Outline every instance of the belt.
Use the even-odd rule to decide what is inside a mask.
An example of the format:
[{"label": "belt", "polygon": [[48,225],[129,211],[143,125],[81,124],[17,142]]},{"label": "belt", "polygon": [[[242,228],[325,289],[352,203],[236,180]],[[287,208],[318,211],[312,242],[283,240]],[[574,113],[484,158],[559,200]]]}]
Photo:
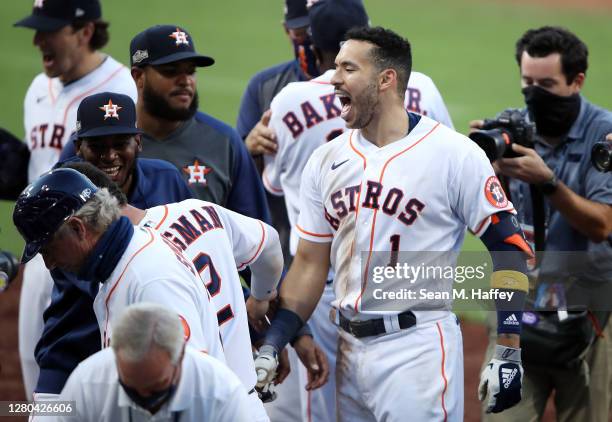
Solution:
[{"label": "belt", "polygon": [[[391,332],[386,330],[384,318],[365,320],[356,320],[352,321],[343,316],[339,311],[339,326],[345,331],[353,335],[354,337],[359,338],[379,335]],[[392,317],[397,318],[399,329],[406,329],[416,325],[416,317],[412,311],[406,311]]]}]

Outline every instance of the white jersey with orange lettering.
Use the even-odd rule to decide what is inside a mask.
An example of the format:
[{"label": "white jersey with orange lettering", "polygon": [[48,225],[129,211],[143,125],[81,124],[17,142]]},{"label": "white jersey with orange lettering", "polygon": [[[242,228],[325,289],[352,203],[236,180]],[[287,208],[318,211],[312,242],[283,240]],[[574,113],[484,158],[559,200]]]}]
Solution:
[{"label": "white jersey with orange lettering", "polygon": [[112,328],[115,321],[128,306],[134,303],[147,302],[156,303],[175,311],[181,318],[186,338],[191,346],[225,362],[225,358],[220,339],[216,314],[205,286],[193,265],[180,251],[153,229],[135,227],[133,236],[110,276],[102,283],[94,301],[94,311],[99,324],[102,348],[109,347],[112,334]]},{"label": "white jersey with orange lettering", "polygon": [[[192,261],[207,287],[215,307],[227,364],[243,383],[247,391],[251,391],[256,383],[256,375],[252,353],[244,296],[238,272],[248,266],[251,268],[251,292],[257,299],[264,300],[274,295],[280,278],[283,266],[282,252],[277,232],[274,228],[258,220],[242,215],[210,202],[194,199],[190,199],[181,202],[150,208],[139,225],[153,227],[182,250],[185,256]],[[263,406],[255,394],[252,416],[257,421],[268,420]]]},{"label": "white jersey with orange lettering", "polygon": [[87,96],[104,91],[116,92],[128,95],[136,102],[137,98],[136,87],[128,68],[108,55],[99,67],[81,78],[65,85],[57,78],[49,78],[43,73],[36,76],[32,82],[26,94],[24,102],[24,114],[25,140],[30,150],[30,157],[28,169],[28,179],[30,183],[35,180],[43,173],[51,169],[58,160],[62,149],[76,128],[76,113],[81,100]]}]

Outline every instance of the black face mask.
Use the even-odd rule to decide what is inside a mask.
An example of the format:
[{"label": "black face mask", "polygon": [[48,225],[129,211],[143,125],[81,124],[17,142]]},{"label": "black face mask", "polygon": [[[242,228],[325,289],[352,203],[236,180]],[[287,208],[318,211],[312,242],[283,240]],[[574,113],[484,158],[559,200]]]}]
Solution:
[{"label": "black face mask", "polygon": [[173,384],[162,390],[154,393],[147,397],[142,396],[134,389],[125,385],[119,378],[119,383],[132,401],[140,407],[150,411],[152,409],[158,408],[170,399],[176,390],[177,386]]},{"label": "black face mask", "polygon": [[299,63],[301,69],[305,76],[310,79],[319,76],[320,73],[318,69],[317,64],[316,58],[312,49],[312,44],[311,40],[308,36],[301,44],[293,39],[294,52],[295,56]]},{"label": "black face mask", "polygon": [[536,131],[539,135],[551,137],[558,137],[567,134],[578,116],[581,102],[579,94],[575,94],[568,96],[560,96],[552,93],[540,87],[532,85],[524,88],[522,91],[530,118],[536,124]]}]

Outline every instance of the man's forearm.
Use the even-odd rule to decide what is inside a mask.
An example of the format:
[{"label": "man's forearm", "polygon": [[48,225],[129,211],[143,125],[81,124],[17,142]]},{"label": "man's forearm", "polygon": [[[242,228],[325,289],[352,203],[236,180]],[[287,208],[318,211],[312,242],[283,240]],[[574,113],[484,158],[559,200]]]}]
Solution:
[{"label": "man's forearm", "polygon": [[298,255],[295,258],[282,284],[280,294],[280,304],[281,308],[285,308],[297,313],[304,322],[309,319],[319,301],[324,289],[329,269],[329,266],[324,263],[317,265],[307,265],[303,258]]},{"label": "man's forearm", "polygon": [[554,194],[550,195],[549,199],[552,204],[574,228],[593,241],[598,242],[604,241],[612,231],[612,206],[595,202],[587,199],[574,192],[562,182],[558,182],[558,187]]}]

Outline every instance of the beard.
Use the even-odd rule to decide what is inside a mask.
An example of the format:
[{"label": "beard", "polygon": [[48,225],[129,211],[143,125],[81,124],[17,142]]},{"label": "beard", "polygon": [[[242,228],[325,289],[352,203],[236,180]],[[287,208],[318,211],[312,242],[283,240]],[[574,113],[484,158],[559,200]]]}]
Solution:
[{"label": "beard", "polygon": [[378,94],[378,90],[376,82],[372,81],[358,97],[354,99],[354,103],[356,111],[359,112],[354,122],[348,127],[352,129],[362,129],[369,125],[377,111],[378,101],[379,103]]},{"label": "beard", "polygon": [[195,91],[191,104],[187,109],[181,109],[173,108],[163,97],[153,90],[151,86],[145,84],[143,91],[143,103],[146,111],[153,116],[163,119],[173,121],[184,121],[189,119],[194,116],[197,111],[199,104],[199,100],[197,91]]}]

